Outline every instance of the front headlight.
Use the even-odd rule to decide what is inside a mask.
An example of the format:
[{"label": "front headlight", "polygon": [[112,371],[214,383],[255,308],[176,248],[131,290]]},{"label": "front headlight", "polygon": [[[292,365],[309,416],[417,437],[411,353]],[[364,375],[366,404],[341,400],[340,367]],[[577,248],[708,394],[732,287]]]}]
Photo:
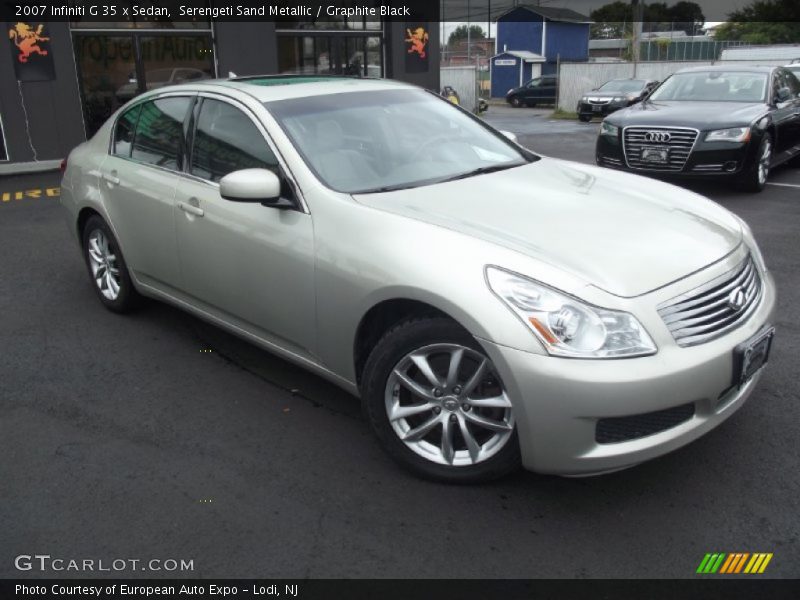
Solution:
[{"label": "front headlight", "polygon": [[754,260],[758,268],[763,272],[767,272],[767,267],[765,261],[751,229],[747,223],[747,222],[737,215],[734,215],[742,227],[743,235],[746,244],[749,249]]},{"label": "front headlight", "polygon": [[616,137],[618,136],[619,128],[605,121],[601,123],[600,135],[607,135],[611,136]]},{"label": "front headlight", "polygon": [[741,142],[749,141],[750,137],[750,127],[736,127],[732,128],[711,131],[706,134],[705,141],[718,141]]},{"label": "front headlight", "polygon": [[623,102],[627,100],[627,98],[625,97],[614,97],[613,100],[615,102]]},{"label": "front headlight", "polygon": [[608,358],[641,356],[653,354],[657,351],[655,344],[636,318],[629,313],[606,309],[590,305],[532,280],[497,267],[487,266],[486,271],[489,287],[525,324],[543,344],[550,355],[581,358]]}]

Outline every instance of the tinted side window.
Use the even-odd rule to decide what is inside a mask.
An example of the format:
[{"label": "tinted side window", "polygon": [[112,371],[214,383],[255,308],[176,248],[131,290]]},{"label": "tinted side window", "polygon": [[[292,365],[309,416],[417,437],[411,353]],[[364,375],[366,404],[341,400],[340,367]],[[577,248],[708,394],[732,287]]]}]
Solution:
[{"label": "tinted side window", "polygon": [[790,70],[783,71],[783,75],[785,86],[789,88],[795,99],[800,91],[800,82]]},{"label": "tinted side window", "polygon": [[137,160],[162,167],[177,170],[181,168],[180,161],[183,143],[183,121],[192,99],[185,97],[171,97],[143,103],[133,145],[132,157]]},{"label": "tinted side window", "polygon": [[225,102],[204,98],[197,122],[192,152],[191,173],[196,176],[216,182],[229,173],[237,170],[251,168],[267,168],[279,175],[278,161],[256,125],[247,115],[237,108]]},{"label": "tinted side window", "polygon": [[126,157],[130,157],[132,144],[141,106],[137,105],[126,112],[118,119],[114,136],[114,141],[113,154]]}]

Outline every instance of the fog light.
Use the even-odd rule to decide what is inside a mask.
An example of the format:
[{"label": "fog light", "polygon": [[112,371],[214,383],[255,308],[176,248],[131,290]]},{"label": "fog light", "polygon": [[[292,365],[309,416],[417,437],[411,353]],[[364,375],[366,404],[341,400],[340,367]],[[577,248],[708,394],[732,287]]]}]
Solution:
[{"label": "fog light", "polygon": [[737,162],[735,161],[726,161],[723,166],[724,170],[728,172],[732,172],[736,170],[737,166]]}]

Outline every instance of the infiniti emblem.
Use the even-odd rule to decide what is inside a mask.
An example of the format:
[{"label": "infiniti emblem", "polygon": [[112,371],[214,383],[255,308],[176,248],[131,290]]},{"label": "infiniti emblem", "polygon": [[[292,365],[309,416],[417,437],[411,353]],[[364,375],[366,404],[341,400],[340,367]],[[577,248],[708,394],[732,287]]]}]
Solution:
[{"label": "infiniti emblem", "polygon": [[746,291],[740,286],[733,290],[728,297],[727,303],[729,308],[736,312],[738,312],[742,310],[747,300]]},{"label": "infiniti emblem", "polygon": [[671,137],[670,133],[663,131],[649,131],[644,134],[645,141],[650,142],[654,142],[665,143],[670,141]]}]

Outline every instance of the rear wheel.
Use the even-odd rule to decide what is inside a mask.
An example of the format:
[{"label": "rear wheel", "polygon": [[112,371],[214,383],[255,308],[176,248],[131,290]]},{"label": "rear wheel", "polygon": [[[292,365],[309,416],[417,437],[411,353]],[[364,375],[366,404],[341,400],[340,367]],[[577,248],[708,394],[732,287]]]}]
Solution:
[{"label": "rear wheel", "polygon": [[494,479],[517,469],[520,463],[518,443],[511,401],[493,364],[469,333],[448,318],[413,318],[396,326],[379,341],[365,365],[362,381],[362,392],[369,420],[384,449],[398,462],[422,477],[453,483],[470,483]]},{"label": "rear wheel", "polygon": [[771,134],[765,133],[762,138],[757,150],[755,159],[753,163],[746,171],[743,177],[742,183],[745,189],[750,192],[760,192],[765,188],[769,174],[773,153],[773,144]]},{"label": "rear wheel", "polygon": [[100,216],[96,215],[89,218],[83,230],[82,236],[84,256],[94,287],[100,300],[106,308],[115,312],[126,312],[137,306],[141,298],[132,283],[125,261],[115,237],[108,226]]}]

